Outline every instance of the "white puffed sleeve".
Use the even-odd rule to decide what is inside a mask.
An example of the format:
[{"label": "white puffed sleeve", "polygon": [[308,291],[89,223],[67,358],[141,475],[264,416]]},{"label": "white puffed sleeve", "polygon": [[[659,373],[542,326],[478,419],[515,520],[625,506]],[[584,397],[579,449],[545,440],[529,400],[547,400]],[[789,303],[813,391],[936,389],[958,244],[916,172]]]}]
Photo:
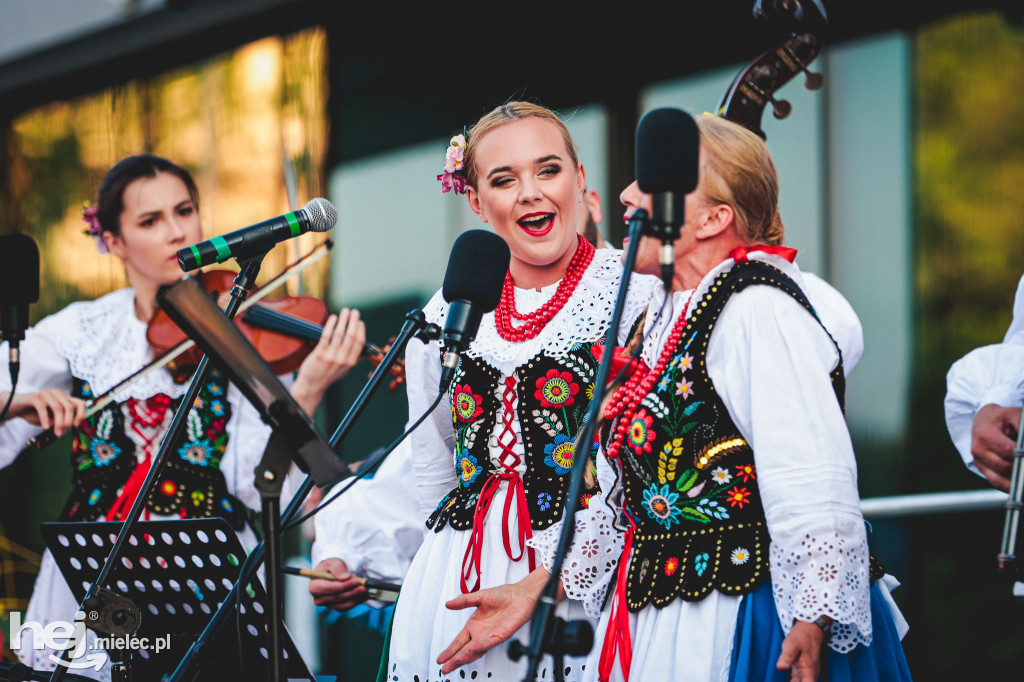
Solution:
[{"label": "white puffed sleeve", "polygon": [[1024,399],[1024,346],[1016,343],[1003,343],[985,346],[975,349],[953,364],[947,374],[947,391],[944,403],[947,427],[953,442],[969,469],[981,476],[975,465],[971,449],[973,421],[979,409],[988,403],[1008,407],[1021,406]]},{"label": "white puffed sleeve", "polygon": [[[26,337],[20,344],[20,357],[21,363],[16,390],[18,394],[32,393],[54,388],[67,392],[72,390],[72,378],[68,361],[57,351],[57,341],[61,332],[61,316],[59,313],[46,319],[26,331]],[[27,441],[42,431],[40,427],[20,418],[13,418],[0,423],[0,468],[10,465],[22,450]],[[0,392],[11,391],[8,343],[0,344]]]},{"label": "white puffed sleeve", "polygon": [[[315,566],[325,559],[335,557],[343,560],[350,571],[358,575],[391,582],[402,582],[414,555],[422,542],[425,529],[414,478],[412,447],[408,436],[382,463],[373,477],[356,481],[336,500],[332,502],[314,517],[316,539],[312,548],[312,565]],[[344,480],[324,495],[326,501],[350,483]]]},{"label": "white puffed sleeve", "polygon": [[1024,343],[1024,338],[1018,338],[1015,342],[1014,337],[1021,337],[1024,333],[1024,275],[1019,281],[1015,296],[1013,307],[1013,318],[1004,338],[1004,343]]},{"label": "white puffed sleeve", "polygon": [[[452,422],[450,405],[442,398],[441,402],[425,420],[410,435],[421,518],[424,522],[443,497],[457,485],[454,461],[455,434]],[[406,349],[406,369],[409,405],[409,422],[414,423],[438,399],[441,365],[439,344],[435,340],[424,344],[414,340]]]},{"label": "white puffed sleeve", "polygon": [[835,348],[818,321],[786,292],[765,286],[753,286],[734,295],[724,308],[709,343],[708,372],[737,427],[753,448],[757,479],[771,539],[771,579],[781,626],[787,634],[795,619],[812,622],[824,614],[835,620],[830,647],[843,654],[859,644],[870,644],[872,635],[869,595],[869,557],[865,527],[860,508],[855,458],[845,421],[828,376],[838,359]]}]

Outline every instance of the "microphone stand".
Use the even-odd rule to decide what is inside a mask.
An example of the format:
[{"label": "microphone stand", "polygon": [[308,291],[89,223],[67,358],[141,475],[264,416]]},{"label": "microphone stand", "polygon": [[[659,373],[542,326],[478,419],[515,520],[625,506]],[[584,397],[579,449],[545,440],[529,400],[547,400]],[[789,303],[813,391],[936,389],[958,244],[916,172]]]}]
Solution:
[{"label": "microphone stand", "polygon": [[[1022,410],[1021,418],[1019,423],[1010,483],[1009,497],[1005,503],[1006,513],[1001,548],[998,558],[999,570],[1005,574],[1018,574],[1017,558],[1016,554],[1019,541],[1019,534],[1021,510],[1024,506],[1024,410]],[[1018,600],[1021,598],[1015,594]]]},{"label": "microphone stand", "polygon": [[[204,356],[200,363],[184,396],[173,418],[166,435],[136,498],[96,579],[89,587],[79,609],[86,613],[85,624],[92,629],[96,629],[86,604],[95,604],[97,594],[111,578],[111,573],[119,562],[115,561],[126,543],[131,531],[141,516],[150,492],[153,488],[171,452],[178,444],[185,429],[188,415],[206,381],[209,371],[209,359]],[[232,320],[239,307],[253,288],[266,251],[239,262],[241,269],[230,292],[231,297],[223,313]],[[68,647],[61,652],[60,661],[49,678],[51,682],[60,682],[68,672],[67,665],[74,647]],[[130,671],[124,661],[112,666],[112,681],[117,682],[130,680]]]},{"label": "microphone stand", "polygon": [[[524,682],[534,682],[541,657],[549,652],[555,660],[554,672],[557,680],[562,679],[562,657],[567,653],[579,654],[567,651],[565,638],[555,636],[561,632],[569,633],[578,628],[585,630],[590,628],[589,622],[569,623],[553,615],[561,571],[575,528],[574,517],[581,492],[587,458],[580,453],[577,446],[577,455],[573,464],[569,488],[566,495],[562,527],[550,577],[545,584],[534,611],[528,647],[513,639],[509,646],[509,657],[515,660],[527,655],[528,667]],[[606,332],[605,349],[597,374],[595,395],[589,405],[587,416],[575,442],[588,447],[592,441],[608,380],[631,275],[634,266],[640,238],[648,222],[648,215],[642,208],[632,215],[628,232],[629,242],[613,315]],[[592,628],[589,634],[591,647],[593,640]],[[589,652],[588,646],[581,654]]]},{"label": "microphone stand", "polygon": [[[163,678],[167,682],[180,682],[193,679],[198,672],[197,662],[204,649],[222,629],[229,616],[233,614],[241,591],[254,577],[266,554],[277,550],[269,545],[276,545],[276,539],[270,540],[272,531],[276,534],[298,514],[306,497],[314,485],[312,477],[307,476],[283,513],[279,523],[276,515],[264,530],[264,534],[267,539],[256,546],[243,564],[238,579],[203,631],[193,643],[172,674]],[[333,450],[343,441],[381,384],[389,374],[390,369],[413,337],[417,337],[424,341],[440,338],[440,330],[436,325],[428,324],[422,311],[416,309],[406,315],[406,321],[391,347],[362,390],[328,442]],[[278,597],[271,591],[274,582],[280,580],[280,574],[272,577],[268,570],[268,593],[273,611]],[[257,486],[260,486],[263,462],[257,469]],[[280,645],[275,649],[280,657]]]}]

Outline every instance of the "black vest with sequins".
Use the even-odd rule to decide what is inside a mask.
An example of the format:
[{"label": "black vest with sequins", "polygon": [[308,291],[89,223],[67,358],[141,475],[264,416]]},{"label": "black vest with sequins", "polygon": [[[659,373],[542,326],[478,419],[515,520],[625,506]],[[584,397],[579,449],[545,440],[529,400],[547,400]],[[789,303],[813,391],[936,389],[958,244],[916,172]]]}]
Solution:
[{"label": "black vest with sequins", "polygon": [[[574,441],[584,419],[592,395],[597,363],[591,352],[592,343],[578,345],[562,357],[555,358],[541,353],[516,370],[517,411],[525,453],[526,470],[522,477],[531,526],[534,531],[543,530],[561,518],[572,466],[575,458]],[[492,463],[488,440],[496,436],[495,429],[502,406],[500,397],[504,387],[501,372],[479,359],[463,356],[449,389],[455,435],[454,458],[458,485],[444,497],[427,521],[427,526],[439,532],[447,523],[460,531],[472,528],[475,508],[484,483],[498,468]],[[582,506],[597,489],[587,489],[583,495]]]},{"label": "black vest with sequins", "polygon": [[[170,456],[147,501],[147,509],[158,514],[185,518],[224,517],[239,531],[244,526],[247,516],[246,507],[228,492],[224,476],[219,467],[228,441],[226,426],[231,417],[231,410],[226,397],[228,382],[221,372],[214,369],[199,395],[197,403],[188,416],[185,440]],[[72,492],[60,516],[62,521],[100,521],[111,508],[138,463],[135,443],[127,436],[125,420],[120,404],[114,403],[89,418],[73,430],[71,458],[72,468]],[[95,398],[89,383],[74,379],[72,395],[88,400]],[[180,398],[170,402],[168,409],[173,413],[180,402]],[[154,442],[153,456],[159,449],[162,436]]]},{"label": "black vest with sequins", "polygon": [[[776,268],[759,261],[745,261],[719,276],[696,305],[666,372],[643,399],[625,435],[620,454],[625,499],[636,524],[626,590],[627,608],[636,612],[649,603],[662,608],[677,597],[690,601],[701,601],[712,589],[731,595],[748,593],[769,576],[769,541],[752,450],[732,420],[707,373],[706,354],[711,333],[730,296],[751,285],[770,285],[788,293],[814,316],[814,309],[794,281]],[[842,408],[845,385],[841,359],[830,375],[837,398]]]}]

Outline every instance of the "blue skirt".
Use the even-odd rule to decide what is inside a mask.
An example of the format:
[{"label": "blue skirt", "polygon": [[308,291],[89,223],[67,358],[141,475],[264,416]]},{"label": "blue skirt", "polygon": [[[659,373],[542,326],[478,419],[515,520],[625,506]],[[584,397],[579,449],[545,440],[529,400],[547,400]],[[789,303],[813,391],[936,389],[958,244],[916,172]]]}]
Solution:
[{"label": "blue skirt", "polygon": [[[730,682],[789,682],[790,673],[777,670],[776,665],[785,636],[780,625],[770,582],[766,581],[757,589],[745,597],[740,605],[730,671]],[[870,590],[873,637],[871,646],[860,645],[844,655],[827,648],[828,682],[899,682],[912,680],[899,637],[887,602],[876,583]]]}]

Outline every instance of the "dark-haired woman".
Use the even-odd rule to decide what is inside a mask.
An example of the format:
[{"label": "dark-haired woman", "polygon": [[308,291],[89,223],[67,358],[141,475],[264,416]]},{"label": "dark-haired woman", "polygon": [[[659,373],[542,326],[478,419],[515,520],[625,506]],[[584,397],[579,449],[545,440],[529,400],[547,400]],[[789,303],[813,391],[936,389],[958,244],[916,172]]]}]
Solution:
[{"label": "dark-haired woman", "polygon": [[[181,279],[175,252],[202,239],[198,191],[189,173],[166,159],[148,154],[124,158],[107,173],[94,206],[84,213],[99,253],[112,253],[122,261],[130,286],[92,301],[75,303],[30,328],[22,345],[22,369],[7,420],[0,427],[0,467],[10,464],[31,437],[51,426],[58,435],[73,430],[71,461],[72,493],[59,517],[64,521],[115,521],[126,517],[188,384],[176,382],[169,371],[160,369],[120,392],[109,407],[84,420],[86,401],[100,395],[147,364],[153,355],[146,341],[146,328],[157,307],[155,296],[159,288]],[[148,500],[144,519],[223,516],[239,531],[243,544],[253,545],[254,536],[246,524],[246,509],[259,509],[259,497],[253,485],[253,470],[263,452],[269,432],[256,411],[219,372],[212,372],[189,416],[184,441],[171,457]],[[329,385],[344,375],[357,361],[366,337],[357,311],[344,311],[327,321],[321,340],[297,373],[290,391],[305,411],[312,413]],[[73,619],[77,604],[47,550],[25,620],[45,624]],[[26,631],[19,654],[24,662],[36,668],[52,669],[51,650],[32,648]],[[10,390],[5,351],[0,366],[0,399]],[[100,679],[109,679],[109,668],[101,669]]]}]

